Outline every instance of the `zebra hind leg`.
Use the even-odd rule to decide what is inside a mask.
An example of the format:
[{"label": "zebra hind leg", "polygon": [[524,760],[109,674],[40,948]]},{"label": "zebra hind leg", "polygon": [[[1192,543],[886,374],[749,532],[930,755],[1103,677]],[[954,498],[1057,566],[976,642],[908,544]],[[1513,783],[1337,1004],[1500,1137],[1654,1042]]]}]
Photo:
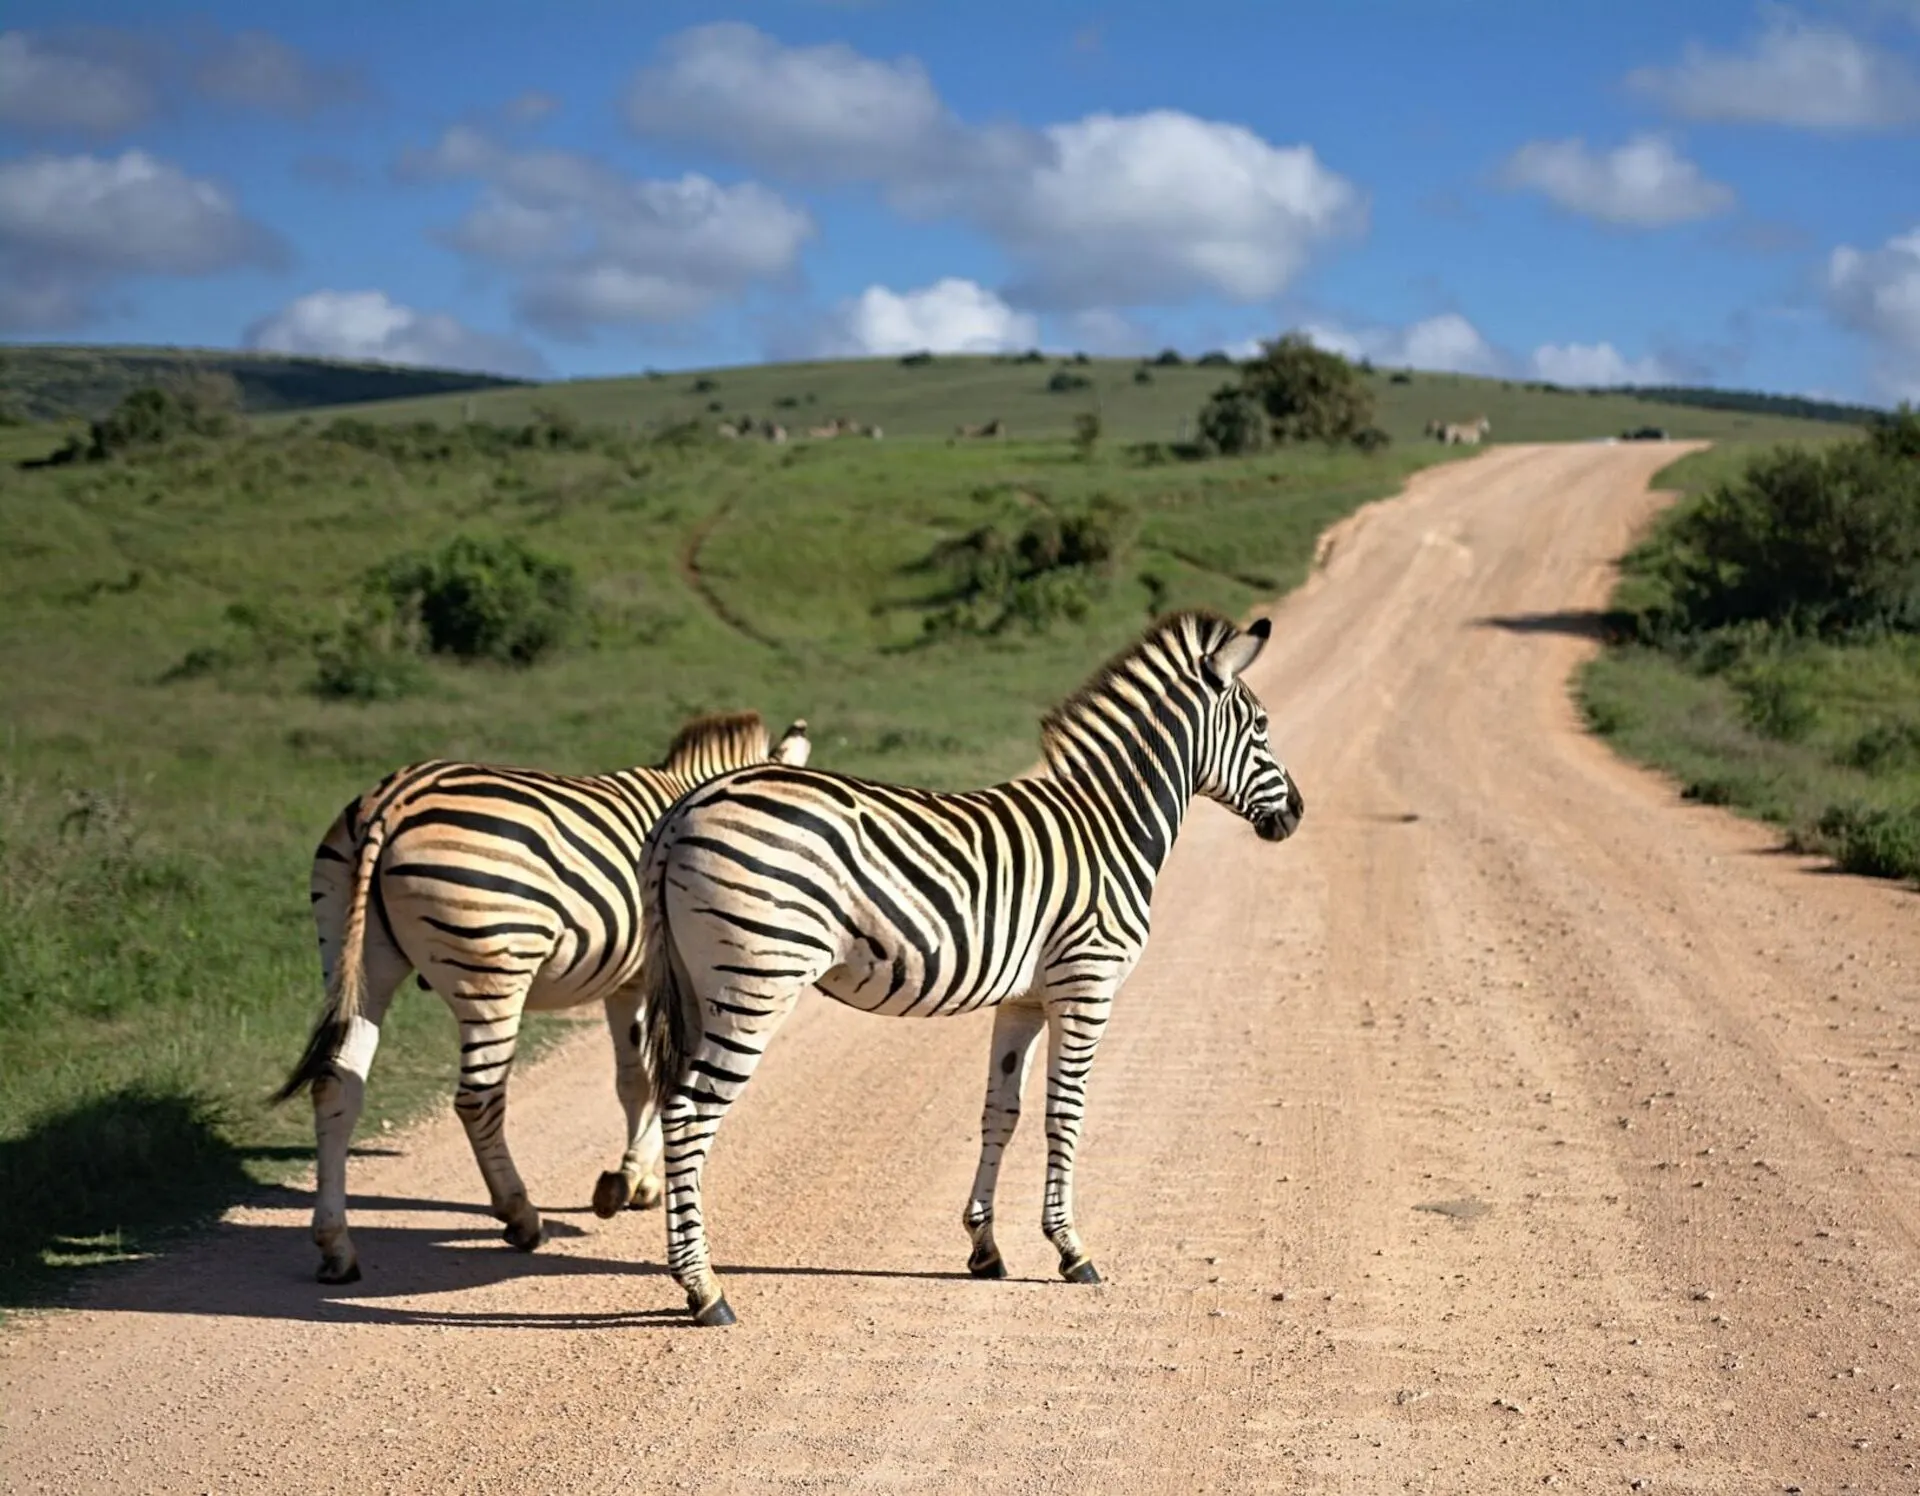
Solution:
[{"label": "zebra hind leg", "polygon": [[601,1173],[593,1191],[592,1206],[595,1214],[606,1220],[626,1208],[649,1209],[659,1205],[663,1195],[661,1176],[661,1134],[658,1114],[651,1103],[649,1079],[645,1071],[640,1048],[639,1012],[641,989],[630,986],[608,999],[605,1009],[616,1058],[616,1090],[627,1118],[626,1145],[619,1168]]},{"label": "zebra hind leg", "polygon": [[737,1322],[713,1269],[701,1205],[702,1177],[711,1146],[728,1109],[744,1091],[773,1035],[818,971],[789,973],[803,979],[771,996],[728,988],[700,1002],[700,1038],[686,1060],[661,1116],[666,1186],[669,1269],[685,1293],[694,1323],[712,1328]]},{"label": "zebra hind leg", "polygon": [[505,1137],[507,1087],[523,1014],[524,993],[507,996],[459,994],[447,998],[459,1021],[461,1037],[461,1074],[454,1104],[490,1194],[492,1214],[504,1224],[503,1239],[520,1251],[533,1251],[544,1239],[543,1223],[512,1158]]},{"label": "zebra hind leg", "polygon": [[998,1171],[1019,1119],[1022,1096],[1037,1038],[1045,1022],[1044,1010],[1036,1004],[1014,1002],[996,1009],[990,1052],[989,1073],[982,1120],[982,1144],[976,1174],[962,1221],[972,1241],[967,1270],[976,1278],[1005,1278],[1006,1268],[994,1238],[993,1219]]},{"label": "zebra hind leg", "polygon": [[1073,1166],[1084,1113],[1087,1077],[1110,1010],[1112,990],[1104,987],[1089,995],[1050,1000],[1047,1013],[1049,1040],[1046,1117],[1048,1161],[1041,1229],[1058,1252],[1060,1276],[1071,1283],[1092,1284],[1101,1280],[1073,1222]]}]

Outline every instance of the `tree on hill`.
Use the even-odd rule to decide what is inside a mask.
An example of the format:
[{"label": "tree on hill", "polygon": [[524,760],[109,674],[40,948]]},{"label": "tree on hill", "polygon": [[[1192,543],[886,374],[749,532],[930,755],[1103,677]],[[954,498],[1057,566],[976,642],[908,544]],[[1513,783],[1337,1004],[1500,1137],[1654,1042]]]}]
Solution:
[{"label": "tree on hill", "polygon": [[1242,384],[1265,408],[1275,437],[1282,442],[1324,441],[1332,445],[1352,441],[1373,423],[1374,407],[1371,389],[1355,367],[1341,355],[1315,346],[1303,333],[1289,333],[1276,340],[1261,344],[1261,355],[1242,367]]}]

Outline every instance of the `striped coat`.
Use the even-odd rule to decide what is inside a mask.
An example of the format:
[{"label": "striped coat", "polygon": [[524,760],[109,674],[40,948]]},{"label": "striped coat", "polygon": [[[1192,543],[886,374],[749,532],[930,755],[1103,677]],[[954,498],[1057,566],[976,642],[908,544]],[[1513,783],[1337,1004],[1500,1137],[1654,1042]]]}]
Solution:
[{"label": "striped coat", "polygon": [[665,817],[649,842],[644,871],[646,1041],[667,1094],[663,1111],[670,1264],[700,1324],[733,1320],[711,1268],[701,1212],[701,1177],[713,1136],[798,996],[811,985],[837,1000],[879,1015],[937,1016],[996,1009],[980,1162],[965,1216],[976,1275],[1004,1273],[992,1228],[994,1187],[1038,1034],[1049,1032],[1046,1124],[1050,1162],[1041,1223],[1070,1281],[1098,1279],[1072,1221],[1072,1170],[1089,1070],[1114,997],[1146,947],[1153,884],[1195,793],[1223,802],[1273,842],[1292,834],[1305,809],[1299,791],[1268,747],[1266,714],[1240,677],[1269,636],[1265,619],[1244,633],[1214,615],[1187,612],[1161,622],[1044,722],[1045,773],[972,793],[943,794],[775,765],[739,770],[702,785]]},{"label": "striped coat", "polygon": [[[542,1240],[542,1226],[505,1141],[506,1089],[524,1013],[603,1003],[616,1050],[616,1086],[628,1118],[626,1148],[620,1166],[602,1176],[593,1194],[596,1211],[609,1216],[632,1201],[657,1203],[657,1125],[642,1069],[635,980],[643,953],[638,865],[645,836],[665,811],[688,790],[726,770],[769,760],[768,732],[758,713],[700,718],[683,726],[660,765],[586,777],[436,760],[399,769],[345,808],[316,850],[310,890],[329,1002],[279,1100],[311,1087],[316,1123],[318,1178],[313,1233],[322,1255],[321,1282],[354,1281],[360,1272],[345,1216],[345,1161],[384,1014],[409,970],[447,1002],[460,1026],[461,1058],[456,1104],[508,1242],[529,1251]],[[795,722],[772,754],[779,763],[805,764],[809,748],[804,722]]]}]

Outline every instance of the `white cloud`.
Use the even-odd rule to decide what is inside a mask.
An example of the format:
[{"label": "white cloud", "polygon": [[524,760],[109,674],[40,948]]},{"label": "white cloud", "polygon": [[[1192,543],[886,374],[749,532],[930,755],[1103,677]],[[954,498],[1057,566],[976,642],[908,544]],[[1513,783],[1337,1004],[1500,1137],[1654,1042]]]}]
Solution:
[{"label": "white cloud", "polygon": [[0,32],[0,124],[35,131],[75,131],[100,137],[120,133],[144,121],[154,106],[153,90],[130,61],[94,46],[59,41],[22,31]]},{"label": "white cloud", "polygon": [[663,43],[658,61],[635,75],[623,101],[628,122],[643,135],[717,147],[739,158],[799,176],[852,179],[885,178],[919,169],[954,129],[924,70],[912,58],[883,63],[842,44],[789,48],[747,23],[725,22],[691,28]]},{"label": "white cloud", "polygon": [[221,188],[139,150],[115,156],[37,156],[0,163],[0,326],[46,330],[79,325],[96,316],[98,295],[117,279],[135,275],[198,276],[250,265],[272,266],[284,260],[284,248],[273,234],[246,219]]},{"label": "white cloud", "polygon": [[1876,371],[1877,382],[1892,398],[1920,400],[1920,226],[1892,238],[1877,250],[1862,250],[1840,245],[1830,256],[1824,280],[1828,309],[1839,323],[1870,338],[1882,359]]},{"label": "white cloud", "polygon": [[[1378,327],[1353,330],[1329,323],[1310,323],[1301,329],[1316,345],[1354,360],[1365,358],[1389,367],[1407,367],[1436,372],[1496,374],[1505,366],[1502,357],[1466,317],[1450,311],[1400,327]],[[1257,343],[1249,352],[1235,351],[1235,357],[1252,357],[1258,353]]]},{"label": "white cloud", "polygon": [[330,106],[354,102],[365,96],[365,84],[356,70],[344,67],[316,65],[273,35],[250,29],[219,41],[197,67],[194,80],[203,95],[226,104],[294,118],[307,118]]},{"label": "white cloud", "polygon": [[1590,151],[1582,139],[1532,142],[1523,146],[1507,161],[1502,177],[1508,186],[1538,191],[1563,208],[1607,223],[1644,228],[1659,227],[1706,217],[1729,210],[1735,202],[1734,189],[1709,179],[1663,136],[1644,134],[1605,154]]},{"label": "white cloud", "polygon": [[1555,384],[1577,387],[1596,387],[1626,385],[1659,385],[1675,382],[1675,372],[1657,357],[1650,356],[1635,360],[1626,358],[1610,343],[1604,341],[1596,344],[1540,345],[1531,354],[1530,365],[1536,377]]},{"label": "white cloud", "polygon": [[1891,129],[1920,120],[1920,80],[1898,57],[1872,48],[1843,30],[1802,21],[1787,10],[1773,9],[1762,32],[1742,51],[1720,52],[1689,43],[1678,66],[1641,68],[1628,75],[1627,84],[1683,117],[1724,122],[1768,123],[1830,131]]},{"label": "white cloud", "polygon": [[827,356],[885,356],[924,350],[937,353],[991,353],[1035,346],[1039,337],[1037,318],[1012,309],[994,293],[967,279],[948,277],[924,288],[899,293],[877,284],[837,308],[815,341],[815,353]]},{"label": "white cloud", "polygon": [[419,311],[392,301],[383,291],[316,290],[293,300],[278,312],[253,323],[244,334],[245,346],[263,351],[525,375],[544,373],[544,362],[536,351],[515,340],[472,330],[448,314]]},{"label": "white cloud", "polygon": [[510,122],[518,124],[530,124],[539,122],[556,112],[560,106],[559,101],[555,96],[540,90],[528,90],[508,101],[502,108],[502,114]]},{"label": "white cloud", "polygon": [[516,303],[525,320],[559,337],[586,337],[597,325],[620,322],[665,323],[695,319],[719,303],[790,274],[814,226],[809,214],[755,182],[722,185],[693,172],[674,180],[635,179],[577,153],[553,150],[509,151],[472,128],[454,127],[429,149],[406,153],[398,170],[407,179],[473,179],[483,184],[478,199],[444,237],[456,250],[517,275]]},{"label": "white cloud", "polygon": [[911,216],[961,218],[988,232],[1014,260],[1014,298],[1026,305],[1060,311],[1154,305],[1206,293],[1243,303],[1268,300],[1296,277],[1316,250],[1366,224],[1363,195],[1305,145],[1275,146],[1244,127],[1166,109],[1133,115],[1094,114],[1039,130],[966,124],[951,115],[917,61],[871,59],[843,45],[789,48],[748,24],[729,23],[682,32],[636,78],[627,98],[628,121],[642,134],[708,147],[753,166],[803,179],[871,182]]}]

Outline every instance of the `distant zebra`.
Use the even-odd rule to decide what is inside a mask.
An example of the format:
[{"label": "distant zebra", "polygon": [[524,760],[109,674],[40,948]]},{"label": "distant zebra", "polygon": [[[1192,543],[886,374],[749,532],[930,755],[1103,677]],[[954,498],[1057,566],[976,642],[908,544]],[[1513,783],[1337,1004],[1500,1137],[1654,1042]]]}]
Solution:
[{"label": "distant zebra", "polygon": [[979,1165],[963,1220],[973,1242],[968,1269],[978,1277],[1005,1276],[993,1233],[994,1190],[1038,1034],[1049,1031],[1046,1116],[1049,1167],[1041,1223],[1069,1282],[1099,1281],[1072,1220],[1072,1173],[1088,1074],[1114,997],[1146,947],[1152,887],[1195,793],[1230,807],[1270,842],[1287,838],[1302,820],[1304,798],[1269,748],[1267,715],[1241,677],[1270,636],[1265,618],[1243,633],[1219,616],[1189,612],[1163,619],[1043,722],[1044,773],[972,793],[938,793],[771,765],[732,772],[696,789],[664,818],[649,841],[643,869],[645,1042],[662,1085],[669,1265],[700,1325],[734,1322],[709,1258],[701,1205],[703,1165],[723,1117],[745,1088],[772,1036],[810,984],[854,1008],[891,1016],[953,1015],[996,1006]]},{"label": "distant zebra", "polygon": [[[318,1156],[313,1238],[321,1253],[320,1282],[355,1282],[361,1273],[346,1221],[346,1156],[388,1005],[409,970],[446,1000],[461,1027],[461,1071],[455,1104],[509,1243],[525,1251],[539,1246],[544,1229],[505,1143],[506,1086],[524,1013],[603,1002],[616,1051],[616,1088],[627,1114],[626,1146],[619,1168],[602,1175],[594,1191],[595,1212],[609,1217],[630,1202],[657,1204],[658,1124],[643,1069],[636,974],[642,953],[638,866],[643,839],[660,816],[686,791],[726,770],[769,760],[769,733],[757,712],[694,719],[680,729],[661,764],[583,778],[445,760],[399,769],[344,809],[315,853],[310,892],[329,997],[302,1058],[275,1100],[312,1088]],[[772,753],[777,762],[804,765],[810,749],[803,720],[795,722]]]},{"label": "distant zebra", "polygon": [[1478,445],[1490,432],[1491,426],[1490,420],[1483,415],[1468,423],[1448,423],[1440,426],[1439,437],[1444,444]]}]

